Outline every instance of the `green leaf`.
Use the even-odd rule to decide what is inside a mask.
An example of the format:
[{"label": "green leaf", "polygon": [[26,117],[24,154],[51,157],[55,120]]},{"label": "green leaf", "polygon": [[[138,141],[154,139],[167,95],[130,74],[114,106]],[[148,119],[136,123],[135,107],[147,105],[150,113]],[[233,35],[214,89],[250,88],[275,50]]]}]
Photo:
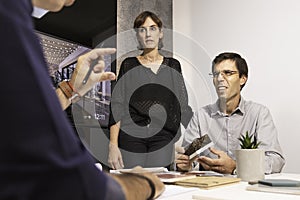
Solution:
[{"label": "green leaf", "polygon": [[240,141],[240,145],[241,149],[257,149],[258,147],[261,143],[262,142],[257,142],[257,139],[255,135],[253,134],[251,135],[250,136],[248,131],[247,130],[245,135],[241,135],[238,139]]}]

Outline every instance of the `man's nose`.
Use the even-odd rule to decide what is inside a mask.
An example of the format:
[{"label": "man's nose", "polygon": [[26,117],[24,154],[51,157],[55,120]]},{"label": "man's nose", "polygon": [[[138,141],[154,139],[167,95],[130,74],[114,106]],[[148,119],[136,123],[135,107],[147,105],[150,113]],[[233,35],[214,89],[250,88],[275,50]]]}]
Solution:
[{"label": "man's nose", "polygon": [[224,73],[220,72],[219,74],[218,72],[217,79],[219,81],[225,80],[224,79]]}]

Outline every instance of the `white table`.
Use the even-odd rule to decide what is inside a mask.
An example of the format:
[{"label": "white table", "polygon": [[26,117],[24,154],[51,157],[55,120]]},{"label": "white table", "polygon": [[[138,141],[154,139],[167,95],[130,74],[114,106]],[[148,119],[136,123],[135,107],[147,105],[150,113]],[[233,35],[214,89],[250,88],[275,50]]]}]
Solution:
[{"label": "white table", "polygon": [[[261,192],[251,191],[247,191],[245,187],[249,186],[247,182],[239,182],[239,183],[223,186],[206,190],[207,189],[191,188],[186,188],[181,186],[171,185],[166,185],[166,189],[164,193],[157,199],[162,200],[192,200],[193,195],[196,195],[201,198],[196,199],[209,200],[252,200],[256,199],[263,200],[295,200],[300,199],[300,195],[281,194],[273,193]],[[300,180],[300,174],[292,174],[282,173],[280,174],[276,174],[268,175],[264,178],[272,178],[289,179]]]}]

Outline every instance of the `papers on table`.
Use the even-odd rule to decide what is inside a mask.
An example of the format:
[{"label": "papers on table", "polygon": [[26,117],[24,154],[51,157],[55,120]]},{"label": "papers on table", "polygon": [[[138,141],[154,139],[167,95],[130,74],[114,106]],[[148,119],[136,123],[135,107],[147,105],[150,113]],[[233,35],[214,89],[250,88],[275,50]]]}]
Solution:
[{"label": "papers on table", "polygon": [[252,185],[247,187],[246,190],[250,191],[267,192],[274,193],[289,194],[296,195],[300,195],[300,187],[279,187],[269,186],[258,184],[254,185]]},{"label": "papers on table", "polygon": [[[168,172],[168,169],[163,167],[154,167],[152,168],[143,168],[143,170],[145,170],[149,172],[155,173]],[[122,169],[114,170],[110,170],[110,173],[122,173],[131,172],[132,170],[132,168],[128,169]]]},{"label": "papers on table", "polygon": [[208,177],[213,176],[218,177],[222,177],[225,175],[214,171],[199,171],[193,170],[195,171],[190,171],[186,173],[189,174],[193,174],[197,176],[204,176]]},{"label": "papers on table", "polygon": [[197,176],[192,174],[187,174],[176,172],[166,172],[164,173],[156,173],[156,174],[160,179],[162,182],[167,183],[175,183],[173,182],[189,179],[194,178]]},{"label": "papers on table", "polygon": [[165,185],[166,189],[165,190],[162,194],[162,195],[157,198],[160,199],[175,199],[177,196],[185,194],[195,193],[199,191],[199,188],[194,188],[182,187],[174,185]]}]

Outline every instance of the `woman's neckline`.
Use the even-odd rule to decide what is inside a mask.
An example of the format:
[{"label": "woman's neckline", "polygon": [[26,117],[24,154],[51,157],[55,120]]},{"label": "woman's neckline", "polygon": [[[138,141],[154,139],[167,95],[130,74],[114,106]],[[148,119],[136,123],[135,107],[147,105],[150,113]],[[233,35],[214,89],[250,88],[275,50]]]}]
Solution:
[{"label": "woman's neckline", "polygon": [[161,60],[160,58],[161,61],[158,63],[153,64],[149,62],[149,64],[145,63],[143,63],[141,59],[140,60],[141,56],[136,56],[138,57],[135,57],[139,64],[144,67],[151,70],[154,74],[157,74],[158,73],[160,68],[164,62],[165,58],[163,55]]}]

